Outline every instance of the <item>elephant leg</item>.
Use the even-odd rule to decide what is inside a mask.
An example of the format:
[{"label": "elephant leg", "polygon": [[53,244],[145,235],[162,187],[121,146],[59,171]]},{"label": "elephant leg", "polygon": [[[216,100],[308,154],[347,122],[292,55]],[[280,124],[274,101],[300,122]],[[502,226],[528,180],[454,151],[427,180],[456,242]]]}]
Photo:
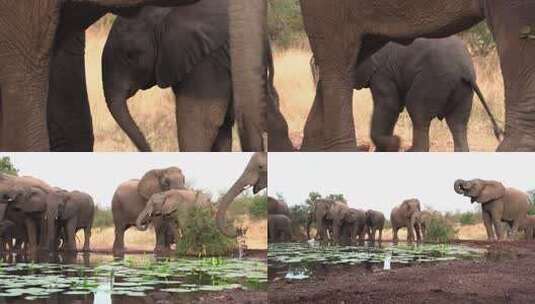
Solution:
[{"label": "elephant leg", "polygon": [[397,85],[389,79],[378,75],[377,79],[374,78],[372,84],[370,87],[372,92],[374,105],[373,110],[371,124],[371,138],[375,146],[377,152],[399,152],[401,142],[399,137],[393,135],[395,125],[399,118],[401,103],[397,89]]},{"label": "elephant leg", "polygon": [[332,228],[333,232],[333,238],[335,242],[339,242],[341,240],[341,236],[340,235],[342,226],[342,222],[338,220],[333,220]]},{"label": "elephant leg", "polygon": [[204,152],[210,152],[215,145],[217,137],[221,128],[228,128],[230,122],[226,119],[230,106],[229,102],[232,95],[232,84],[228,69],[228,66],[220,63],[220,56],[214,55],[198,65],[190,75],[179,85],[173,87],[177,98],[176,115],[178,140],[181,151]]},{"label": "elephant leg", "polygon": [[521,220],[514,220],[511,227],[511,237],[513,240],[515,239],[517,235],[517,231],[519,230]]},{"label": "elephant leg", "polygon": [[[313,105],[305,124],[303,143],[301,149],[303,151],[357,151],[357,143],[353,115],[353,105],[352,101],[353,91],[352,71],[357,61],[361,44],[361,38],[359,33],[353,32],[347,35],[333,35],[318,37],[309,37],[313,53],[319,68],[319,80]],[[323,52],[328,48],[329,52]]]},{"label": "elephant leg", "polygon": [[380,244],[382,241],[382,234],[383,230],[381,227],[379,230],[379,238],[378,239]]},{"label": "elephant leg", "polygon": [[489,213],[484,211],[482,213],[482,217],[484,225],[486,229],[487,235],[488,240],[491,241],[495,239],[495,235],[493,229],[493,225],[491,217]]},{"label": "elephant leg", "polygon": [[28,236],[29,249],[31,253],[36,253],[37,247],[38,246],[37,241],[37,229],[35,224],[32,219],[27,218],[26,220],[25,218],[25,223],[26,229]]},{"label": "elephant leg", "polygon": [[72,221],[67,222],[64,228],[65,233],[64,238],[66,243],[64,247],[64,250],[69,251],[76,251],[76,220],[72,220]]},{"label": "elephant leg", "polygon": [[90,250],[91,229],[91,226],[84,228],[84,242],[83,251],[85,252],[89,252]]},{"label": "elephant leg", "polygon": [[399,228],[398,227],[394,227],[392,228],[393,230],[393,241],[394,243],[398,243],[398,232]]},{"label": "elephant leg", "polygon": [[126,230],[125,226],[116,224],[115,227],[115,237],[113,245],[113,251],[115,255],[121,255],[123,254],[125,249],[124,242],[124,238],[125,230]]},{"label": "elephant leg", "polygon": [[320,240],[325,241],[326,239],[326,228],[324,223],[323,222],[323,218],[321,215],[317,214],[316,216],[317,230],[317,234],[319,234]]},{"label": "elephant leg", "polygon": [[454,144],[454,152],[468,152],[469,148],[467,136],[467,127],[472,108],[473,92],[472,88],[461,82],[449,99],[448,103],[456,105],[445,117],[447,123],[453,138]]},{"label": "elephant leg", "polygon": [[215,152],[228,152],[232,151],[232,146],[233,142],[232,135],[232,130],[234,122],[231,116],[231,112],[227,112],[227,115],[223,124],[220,128],[214,143],[211,150]]}]

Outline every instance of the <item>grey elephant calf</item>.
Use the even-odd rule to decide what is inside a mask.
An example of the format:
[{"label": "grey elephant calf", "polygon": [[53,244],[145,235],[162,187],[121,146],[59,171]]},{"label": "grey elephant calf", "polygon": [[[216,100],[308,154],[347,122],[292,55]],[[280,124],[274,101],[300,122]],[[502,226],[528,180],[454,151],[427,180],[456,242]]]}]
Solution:
[{"label": "grey elephant calf", "polygon": [[[353,73],[353,89],[358,90],[368,87],[372,93],[374,105],[371,126],[371,137],[377,151],[396,152],[400,150],[400,138],[393,135],[394,128],[401,112],[406,106],[413,125],[413,142],[410,151],[429,151],[429,130],[431,121],[435,118],[445,119],[453,137],[455,151],[469,151],[467,136],[467,126],[471,112],[474,90],[479,97],[492,122],[497,139],[504,133],[497,124],[476,82],[476,77],[472,60],[462,40],[454,35],[448,38],[436,39],[419,38],[407,46],[392,42],[387,44],[360,65]],[[312,59],[311,64],[315,80],[319,73]]]},{"label": "grey elephant calf", "polygon": [[505,237],[502,222],[507,224],[511,230],[513,238],[527,214],[530,206],[527,193],[513,188],[506,187],[501,183],[497,181],[477,179],[469,180],[460,180],[455,180],[454,187],[455,192],[471,198],[471,203],[477,202],[481,204],[482,214],[483,221],[487,232],[488,240],[503,240]]}]

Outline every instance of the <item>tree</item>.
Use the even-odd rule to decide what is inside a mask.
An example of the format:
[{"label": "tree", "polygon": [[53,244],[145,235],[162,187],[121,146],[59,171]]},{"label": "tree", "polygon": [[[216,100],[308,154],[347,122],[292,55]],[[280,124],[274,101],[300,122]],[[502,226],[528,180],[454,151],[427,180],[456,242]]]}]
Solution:
[{"label": "tree", "polygon": [[346,204],[347,204],[347,200],[345,199],[343,194],[330,194],[325,198],[336,201],[340,201]]},{"label": "tree", "polygon": [[3,173],[17,176],[19,170],[15,168],[14,164],[11,161],[10,157],[6,156],[5,156],[1,158],[0,159],[0,172]]},{"label": "tree", "polygon": [[308,206],[312,206],[316,200],[321,199],[322,197],[322,195],[317,192],[310,192],[308,197],[305,201],[305,202]]}]

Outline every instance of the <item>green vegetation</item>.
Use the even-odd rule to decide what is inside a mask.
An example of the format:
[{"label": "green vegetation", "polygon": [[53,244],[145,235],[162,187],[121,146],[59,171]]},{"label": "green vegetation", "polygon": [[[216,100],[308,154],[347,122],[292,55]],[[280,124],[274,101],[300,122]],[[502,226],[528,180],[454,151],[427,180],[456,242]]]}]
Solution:
[{"label": "green vegetation", "polygon": [[476,217],[477,217],[474,213],[470,212],[465,212],[460,214],[459,223],[462,225],[472,225],[476,223]]},{"label": "green vegetation", "polygon": [[17,176],[19,170],[16,168],[15,167],[10,158],[11,157],[5,156],[0,158],[0,172],[3,173]]},{"label": "green vegetation", "polygon": [[178,243],[176,249],[177,254],[181,256],[220,256],[229,255],[237,249],[237,240],[229,238],[220,233],[215,224],[213,211],[206,208],[192,208],[184,214],[177,214],[181,226],[180,230],[182,237]]},{"label": "green vegetation", "polygon": [[446,217],[442,216],[443,215],[434,214],[431,218],[426,228],[426,232],[425,241],[437,242],[444,243],[448,242],[449,240],[457,238],[457,231],[454,227],[453,222],[449,221]]},{"label": "green vegetation", "polygon": [[102,228],[109,227],[113,226],[113,217],[112,212],[110,208],[99,208],[98,205],[95,209],[94,221],[93,222],[93,227],[98,228]]},{"label": "green vegetation", "polygon": [[241,195],[235,199],[229,208],[228,213],[231,219],[235,219],[237,217],[245,215],[249,215],[256,219],[263,219],[267,218],[267,197],[263,195],[251,195],[245,194]]}]

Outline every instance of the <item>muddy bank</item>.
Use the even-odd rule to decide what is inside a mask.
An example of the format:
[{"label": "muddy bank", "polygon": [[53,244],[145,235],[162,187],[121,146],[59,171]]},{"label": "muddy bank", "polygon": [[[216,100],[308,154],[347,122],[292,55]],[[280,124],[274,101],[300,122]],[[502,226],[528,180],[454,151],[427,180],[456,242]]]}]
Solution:
[{"label": "muddy bank", "polygon": [[310,278],[302,281],[289,281],[270,270],[269,279],[269,303],[276,303],[406,303],[533,303],[535,299],[535,242],[520,241],[493,243],[481,241],[458,241],[464,245],[477,246],[487,249],[487,255],[481,259],[472,261],[454,261],[413,265],[404,267],[396,267],[389,271],[384,271],[378,266],[367,267],[362,265],[347,265],[315,266]]}]

